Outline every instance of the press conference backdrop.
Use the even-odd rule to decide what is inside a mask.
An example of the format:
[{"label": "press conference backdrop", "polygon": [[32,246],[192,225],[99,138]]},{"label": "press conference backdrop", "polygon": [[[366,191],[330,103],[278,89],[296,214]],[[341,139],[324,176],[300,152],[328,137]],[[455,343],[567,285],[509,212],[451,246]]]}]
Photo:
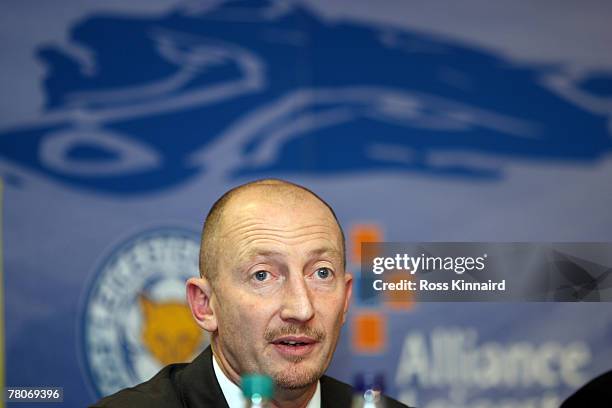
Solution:
[{"label": "press conference backdrop", "polygon": [[[197,274],[198,233],[207,209],[227,188],[261,177],[282,177],[309,187],[331,202],[347,232],[350,271],[358,274],[360,241],[459,241],[506,242],[612,241],[612,145],[610,119],[612,112],[612,6],[603,2],[453,1],[181,2],[166,0],[87,2],[60,0],[51,2],[13,1],[0,5],[0,85],[0,173],[4,186],[3,228],[6,386],[64,386],[64,406],[84,406],[102,396],[145,380],[167,363],[190,360],[209,340],[193,323],[184,301],[184,279]],[[434,303],[366,301],[357,292],[330,373],[350,383],[357,373],[383,373],[387,393],[419,407],[553,407],[587,380],[612,367],[612,310],[607,303]]]}]

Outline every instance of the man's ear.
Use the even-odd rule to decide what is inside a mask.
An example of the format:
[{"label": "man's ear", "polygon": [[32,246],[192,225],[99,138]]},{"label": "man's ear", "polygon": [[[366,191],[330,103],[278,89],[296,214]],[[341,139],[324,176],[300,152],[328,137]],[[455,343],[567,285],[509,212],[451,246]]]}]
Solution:
[{"label": "man's ear", "polygon": [[186,288],[186,296],[193,316],[197,324],[205,330],[211,333],[215,332],[217,329],[217,321],[215,313],[211,304],[212,296],[212,288],[209,282],[206,278],[191,278],[187,281]]},{"label": "man's ear", "polygon": [[348,310],[352,295],[353,278],[351,274],[345,272],[345,286],[346,284],[345,300],[343,312],[342,323],[343,324],[345,323]]}]

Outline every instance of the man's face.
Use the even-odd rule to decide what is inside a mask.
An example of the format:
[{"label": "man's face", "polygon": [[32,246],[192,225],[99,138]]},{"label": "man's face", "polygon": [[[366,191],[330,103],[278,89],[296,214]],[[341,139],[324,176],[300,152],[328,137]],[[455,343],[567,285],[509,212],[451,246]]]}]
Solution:
[{"label": "man's face", "polygon": [[317,381],[330,363],[348,307],[352,284],[351,277],[344,272],[340,233],[330,212],[325,206],[310,196],[297,200],[264,199],[255,191],[237,199],[224,214],[221,252],[211,300],[218,326],[214,352],[225,360],[236,374],[263,373],[272,377],[279,387],[291,389],[305,387]]}]

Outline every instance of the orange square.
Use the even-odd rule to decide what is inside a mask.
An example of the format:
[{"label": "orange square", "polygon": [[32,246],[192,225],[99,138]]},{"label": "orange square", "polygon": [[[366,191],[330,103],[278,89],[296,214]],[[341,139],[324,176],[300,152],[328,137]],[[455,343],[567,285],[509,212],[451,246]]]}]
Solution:
[{"label": "orange square", "polygon": [[380,313],[368,312],[366,313],[361,313],[354,317],[352,327],[352,343],[354,351],[361,353],[380,353],[384,351],[386,346],[386,317]]},{"label": "orange square", "polygon": [[361,263],[361,244],[365,242],[383,242],[383,234],[380,226],[373,224],[357,224],[351,228],[349,237],[350,241],[351,249],[350,248],[351,260],[354,263]]},{"label": "orange square", "polygon": [[[413,292],[406,290],[390,290],[384,292],[384,301],[386,306],[392,309],[399,310],[405,310],[412,309],[415,301]],[[414,277],[410,273],[403,271],[391,271],[387,273],[386,282],[394,283],[398,284],[404,281],[414,281]]]}]

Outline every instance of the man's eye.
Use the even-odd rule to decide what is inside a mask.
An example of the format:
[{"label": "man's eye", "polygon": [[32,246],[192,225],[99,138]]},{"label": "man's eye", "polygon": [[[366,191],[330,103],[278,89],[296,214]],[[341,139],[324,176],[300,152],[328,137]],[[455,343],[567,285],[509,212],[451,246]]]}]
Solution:
[{"label": "man's eye", "polygon": [[331,270],[330,269],[326,267],[321,267],[323,268],[318,268],[316,271],[316,276],[320,279],[326,279],[330,278],[331,274]]},{"label": "man's eye", "polygon": [[254,278],[258,281],[264,281],[268,278],[269,274],[269,272],[265,271],[261,270],[263,271],[258,271],[253,274]]}]

